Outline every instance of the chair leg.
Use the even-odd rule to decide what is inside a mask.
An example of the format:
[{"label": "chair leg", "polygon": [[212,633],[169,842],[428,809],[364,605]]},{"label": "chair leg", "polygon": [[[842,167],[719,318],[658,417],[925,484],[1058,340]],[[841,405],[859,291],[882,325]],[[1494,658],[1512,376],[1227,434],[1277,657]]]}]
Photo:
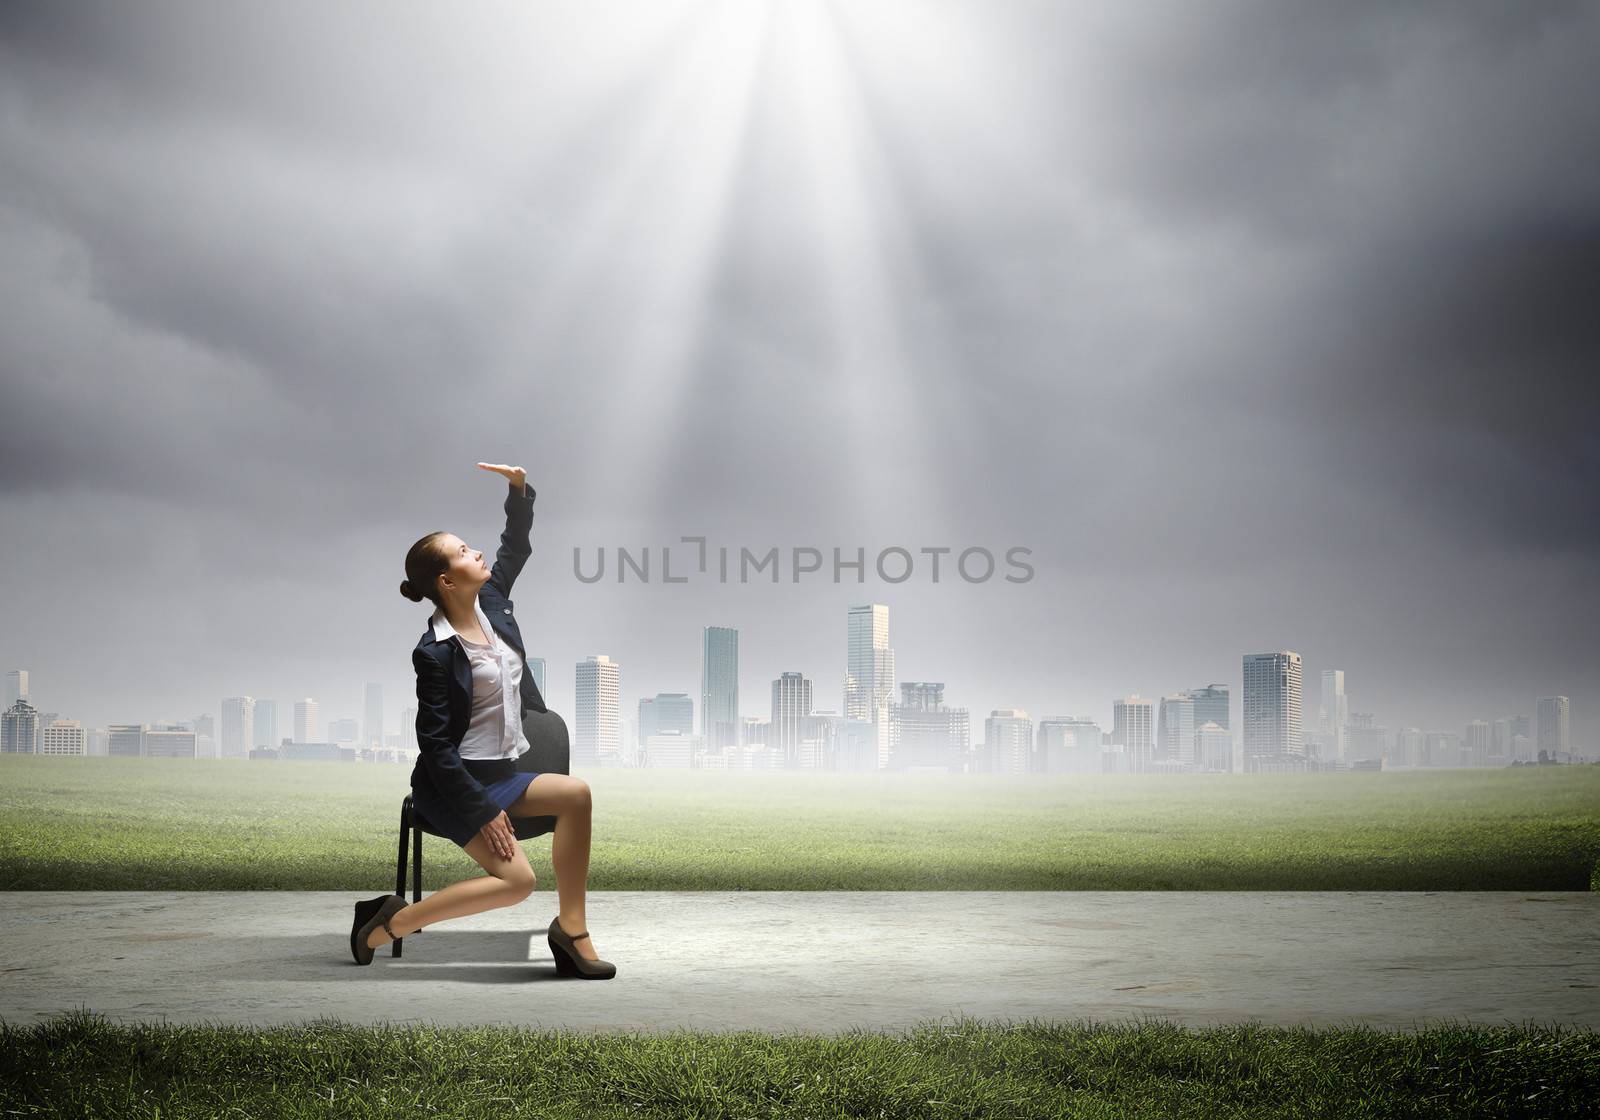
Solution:
[{"label": "chair leg", "polygon": [[[407,863],[407,853],[412,827],[409,798],[402,806],[399,836],[399,845],[397,861],[397,883],[395,894],[404,898]],[[401,939],[397,938],[392,943],[391,957],[398,958],[402,955]]]},{"label": "chair leg", "polygon": [[422,828],[413,828],[413,847],[412,870],[413,880],[412,903],[421,902],[422,860]]}]

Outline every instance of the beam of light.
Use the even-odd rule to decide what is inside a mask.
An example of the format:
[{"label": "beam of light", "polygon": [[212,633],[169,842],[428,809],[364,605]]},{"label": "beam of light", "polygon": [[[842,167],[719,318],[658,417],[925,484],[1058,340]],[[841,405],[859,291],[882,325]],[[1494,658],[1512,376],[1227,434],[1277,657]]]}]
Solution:
[{"label": "beam of light", "polygon": [[[710,274],[720,244],[740,141],[750,109],[766,14],[761,4],[721,0],[695,9],[681,34],[669,35],[606,105],[581,117],[537,159],[541,174],[560,174],[560,147],[583,140],[582,132],[600,126],[627,130],[608,146],[619,152],[609,166],[591,168],[576,219],[548,243],[566,246],[561,255],[529,262],[526,274],[535,279],[520,310],[516,354],[562,353],[561,339],[587,335],[588,355],[607,364],[603,370],[540,370],[545,387],[574,376],[595,375],[609,390],[593,400],[604,412],[562,421],[582,430],[606,430],[623,455],[595,457],[588,469],[599,492],[645,500],[640,478],[623,475],[629,464],[659,462],[674,432],[669,422],[687,393],[686,359],[702,326]],[[664,75],[649,67],[659,58]]]}]

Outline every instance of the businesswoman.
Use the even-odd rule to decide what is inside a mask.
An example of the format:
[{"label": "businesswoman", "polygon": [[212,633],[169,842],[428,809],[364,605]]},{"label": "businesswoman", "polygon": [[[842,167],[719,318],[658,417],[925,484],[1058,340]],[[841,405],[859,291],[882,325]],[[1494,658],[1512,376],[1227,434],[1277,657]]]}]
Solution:
[{"label": "businesswoman", "polygon": [[517,771],[516,759],[531,747],[521,726],[524,712],[547,710],[525,662],[524,646],[512,612],[510,588],[529,556],[534,494],[521,468],[478,462],[478,468],[503,475],[511,485],[505,504],[506,523],[493,569],[463,539],[441,530],[418,539],[406,556],[401,593],[416,603],[429,599],[437,608],[411,656],[417,676],[417,733],[419,757],[411,777],[414,807],[431,825],[457,843],[489,874],[455,883],[414,904],[395,894],[356,903],[351,950],[359,964],[368,964],[379,946],[437,922],[523,901],[536,886],[534,872],[516,839],[509,817],[553,815],[557,820],[551,847],[560,909],[546,937],[560,974],[599,980],[615,976],[615,966],[598,958],[587,928],[585,901],[591,830],[591,792],[585,781],[565,774]]}]

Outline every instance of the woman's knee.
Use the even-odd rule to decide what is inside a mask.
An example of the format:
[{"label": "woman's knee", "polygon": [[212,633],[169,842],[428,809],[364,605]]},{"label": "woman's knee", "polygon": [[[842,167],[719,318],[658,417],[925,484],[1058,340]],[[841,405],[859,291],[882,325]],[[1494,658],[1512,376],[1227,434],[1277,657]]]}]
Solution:
[{"label": "woman's knee", "polygon": [[502,881],[506,895],[519,901],[529,896],[536,887],[536,878],[530,866],[524,863],[522,867],[511,869],[497,876]]}]

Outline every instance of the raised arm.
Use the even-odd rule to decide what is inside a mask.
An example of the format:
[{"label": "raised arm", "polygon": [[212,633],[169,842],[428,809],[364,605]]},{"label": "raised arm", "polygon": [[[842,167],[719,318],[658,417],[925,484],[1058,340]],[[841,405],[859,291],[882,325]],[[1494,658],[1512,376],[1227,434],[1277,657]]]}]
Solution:
[{"label": "raised arm", "polygon": [[495,471],[508,478],[510,489],[504,504],[506,521],[488,583],[509,599],[513,583],[531,554],[531,529],[533,518],[533,504],[536,493],[532,487],[527,485],[522,468],[478,463],[479,468]]}]

